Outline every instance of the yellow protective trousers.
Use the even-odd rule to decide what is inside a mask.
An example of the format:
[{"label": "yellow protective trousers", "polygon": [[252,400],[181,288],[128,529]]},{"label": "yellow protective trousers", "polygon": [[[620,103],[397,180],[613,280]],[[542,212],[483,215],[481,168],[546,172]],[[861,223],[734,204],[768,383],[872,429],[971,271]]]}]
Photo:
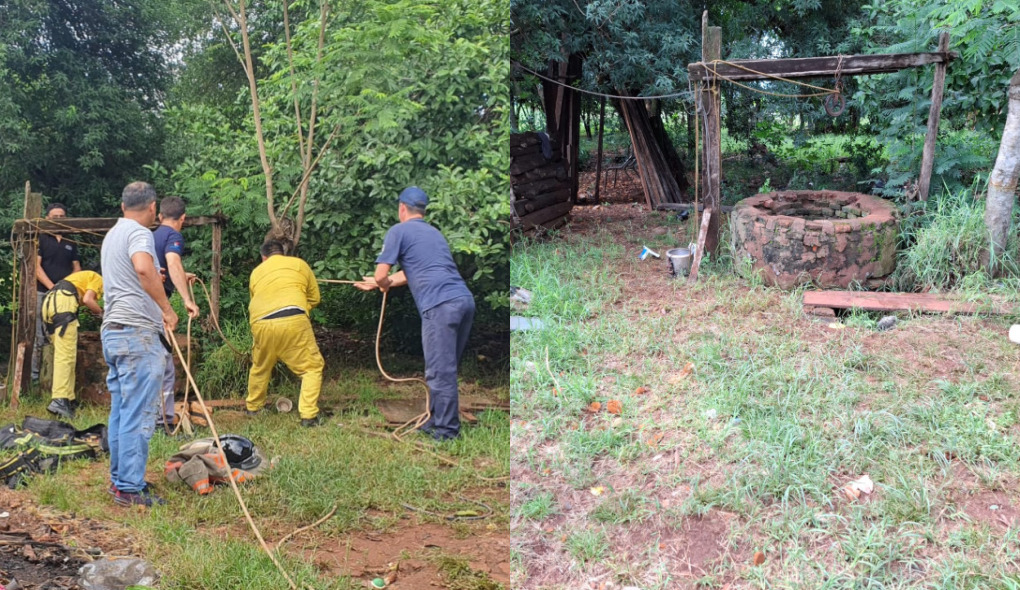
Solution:
[{"label": "yellow protective trousers", "polygon": [[51,336],[54,347],[53,368],[52,398],[75,400],[75,374],[77,353],[78,325],[77,314],[79,305],[77,297],[60,289],[54,288],[45,295],[41,312],[44,324],[52,325],[59,314],[74,314],[74,319],[62,326],[56,327]]},{"label": "yellow protective trousers", "polygon": [[272,371],[277,361],[281,361],[302,380],[298,408],[301,419],[315,418],[319,411],[317,402],[320,394],[324,361],[316,342],[309,318],[305,313],[281,318],[260,320],[251,324],[253,340],[252,365],[249,374],[246,408],[250,411],[257,411],[264,407]]}]

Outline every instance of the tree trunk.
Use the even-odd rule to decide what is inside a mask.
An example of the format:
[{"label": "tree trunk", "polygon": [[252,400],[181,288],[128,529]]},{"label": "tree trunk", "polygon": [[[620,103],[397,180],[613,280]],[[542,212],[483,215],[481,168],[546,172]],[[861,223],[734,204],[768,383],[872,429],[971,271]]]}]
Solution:
[{"label": "tree trunk", "polygon": [[1015,195],[1020,174],[1020,70],[1011,79],[1008,91],[1008,112],[995,165],[991,174],[986,202],[985,222],[990,238],[990,249],[984,259],[990,274],[995,275],[998,271],[997,259],[1004,253],[1008,240]]},{"label": "tree trunk", "polygon": [[[627,126],[647,202],[651,208],[663,203],[682,203],[683,193],[657,140],[652,121],[643,101],[627,100],[613,101]],[[624,90],[617,90],[615,94],[630,95]]]}]

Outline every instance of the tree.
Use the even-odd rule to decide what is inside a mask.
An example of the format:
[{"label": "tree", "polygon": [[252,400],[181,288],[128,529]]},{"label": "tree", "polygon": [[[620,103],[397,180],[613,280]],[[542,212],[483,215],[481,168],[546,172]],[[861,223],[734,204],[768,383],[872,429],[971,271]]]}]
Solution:
[{"label": "tree", "polygon": [[124,183],[143,174],[143,165],[160,157],[163,131],[159,111],[171,81],[170,47],[179,40],[188,3],[167,3],[155,0],[115,4],[98,0],[10,0],[0,5],[0,194],[20,193],[26,180],[49,197],[66,201],[75,215],[109,214]]},{"label": "tree", "polygon": [[[494,308],[504,308],[509,269],[508,202],[509,89],[505,0],[422,2],[407,0],[374,0],[332,7],[319,59],[320,13],[293,24],[292,49],[301,112],[309,112],[314,90],[310,80],[318,80],[317,127],[324,130],[340,129],[309,181],[306,214],[299,251],[322,277],[357,278],[371,268],[386,228],[395,221],[395,199],[400,190],[415,183],[430,193],[429,220],[443,231],[459,264],[476,293],[485,295]],[[206,104],[182,103],[167,112],[174,158],[168,173],[176,190],[202,210],[220,210],[232,219],[225,238],[224,264],[242,268],[253,261],[257,237],[267,229],[265,175],[252,139],[254,120],[250,109],[244,121],[236,122]],[[281,38],[264,46],[256,71],[264,71],[257,81],[267,159],[273,162],[274,190],[288,197],[298,191],[303,174],[302,156],[296,148],[295,96],[286,41]]]},{"label": "tree", "polygon": [[[937,0],[923,3],[901,1],[869,4],[853,32],[872,51],[899,52],[933,51],[941,32],[950,31],[950,50],[959,52],[961,58],[951,62],[946,72],[944,101],[932,182],[932,188],[948,187],[951,192],[958,192],[970,185],[975,177],[987,170],[989,160],[994,159],[995,138],[1001,133],[1006,116],[1007,98],[1002,91],[1020,66],[1020,15],[1015,2],[959,2],[952,0]],[[920,69],[912,69],[882,76],[861,78],[854,99],[861,107],[880,143],[889,154],[887,196],[903,195],[902,187],[916,176],[919,168],[932,82],[931,72]]]},{"label": "tree", "polygon": [[987,264],[992,275],[997,271],[996,261],[1006,250],[1015,203],[1017,186],[1020,175],[1020,70],[1011,79],[1008,91],[1008,112],[995,165],[990,176],[986,199],[985,222],[990,238],[990,246]]},{"label": "tree", "polygon": [[[680,199],[687,185],[685,174],[691,154],[681,157],[666,129],[663,117],[683,110],[689,128],[694,99],[688,93],[687,64],[701,60],[701,13],[707,8],[711,24],[723,27],[724,58],[771,57],[796,57],[848,50],[847,29],[860,10],[861,1],[833,0],[797,0],[761,2],[677,2],[670,0],[635,2],[627,0],[511,0],[512,27],[511,44],[515,60],[540,73],[547,62],[564,63],[571,56],[581,56],[584,75],[580,85],[587,90],[632,97],[681,94],[682,100],[642,101],[617,101],[616,106],[622,118],[630,121],[631,140],[640,164],[648,173],[641,176],[663,183],[655,191],[671,201]],[[798,103],[755,94],[755,102],[747,101],[734,109],[724,108],[730,121],[739,123],[756,116],[743,106],[763,109],[775,104],[796,112]],[[725,87],[727,104],[735,97],[743,97],[746,90]],[[745,136],[753,130],[753,125],[745,127]],[[526,77],[521,71],[518,80]]]}]

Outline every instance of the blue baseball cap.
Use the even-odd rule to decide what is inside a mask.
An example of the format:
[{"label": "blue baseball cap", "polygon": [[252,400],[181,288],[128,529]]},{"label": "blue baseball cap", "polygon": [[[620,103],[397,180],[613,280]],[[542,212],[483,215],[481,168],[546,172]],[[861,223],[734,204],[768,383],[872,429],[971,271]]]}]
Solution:
[{"label": "blue baseball cap", "polygon": [[425,192],[418,187],[413,186],[403,190],[399,196],[399,202],[414,207],[422,209],[427,207],[429,200]]}]

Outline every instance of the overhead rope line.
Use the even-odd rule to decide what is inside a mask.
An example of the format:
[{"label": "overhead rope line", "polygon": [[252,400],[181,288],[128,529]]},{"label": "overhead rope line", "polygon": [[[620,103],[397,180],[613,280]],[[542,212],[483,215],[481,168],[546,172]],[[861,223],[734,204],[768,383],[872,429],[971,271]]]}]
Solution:
[{"label": "overhead rope line", "polygon": [[652,96],[627,96],[607,94],[588,90],[570,85],[539,73],[513,60],[512,64],[517,68],[548,82],[585,94],[607,98],[623,100],[637,100],[642,101],[646,100],[663,99],[686,97],[690,95],[690,91]]}]

